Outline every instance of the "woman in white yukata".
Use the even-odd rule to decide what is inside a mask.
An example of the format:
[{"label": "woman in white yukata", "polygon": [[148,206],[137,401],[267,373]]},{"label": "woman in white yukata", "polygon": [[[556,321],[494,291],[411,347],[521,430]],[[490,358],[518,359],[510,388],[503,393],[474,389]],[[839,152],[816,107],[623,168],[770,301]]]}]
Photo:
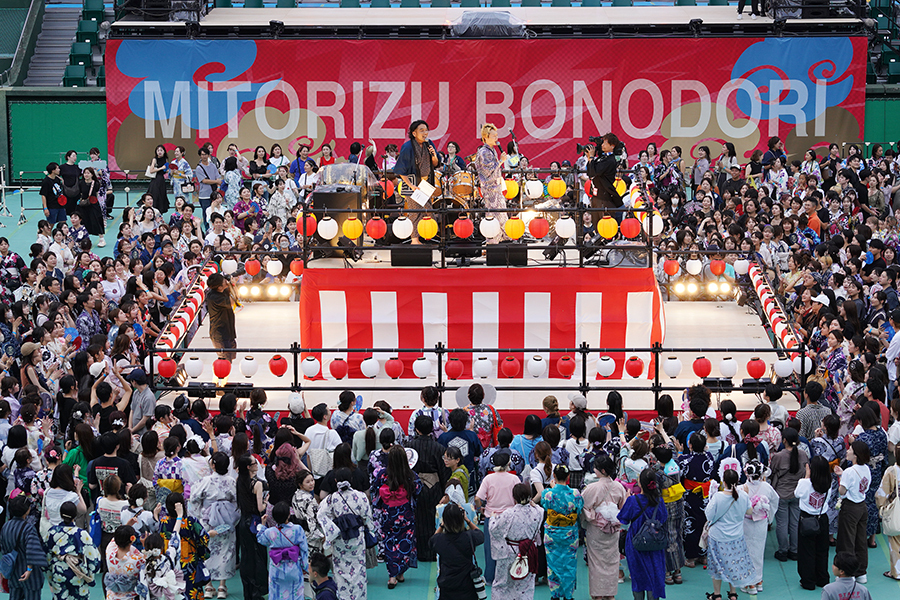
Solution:
[{"label": "woman in white yukata", "polygon": [[211,459],[214,471],[194,485],[191,491],[189,502],[189,513],[199,520],[207,532],[216,532],[210,539],[209,547],[210,555],[206,562],[206,566],[209,570],[213,582],[219,581],[218,596],[222,598],[227,596],[227,581],[236,575],[236,550],[237,546],[235,526],[239,518],[236,482],[229,473],[230,460],[227,455],[221,452],[216,452]]}]

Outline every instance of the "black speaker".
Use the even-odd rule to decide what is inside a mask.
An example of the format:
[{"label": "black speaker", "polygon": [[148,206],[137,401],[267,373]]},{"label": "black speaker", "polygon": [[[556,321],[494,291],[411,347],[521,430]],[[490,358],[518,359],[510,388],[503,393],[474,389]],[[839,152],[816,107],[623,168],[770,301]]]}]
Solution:
[{"label": "black speaker", "polygon": [[426,267],[432,266],[432,248],[429,246],[419,246],[407,245],[405,246],[391,248],[391,266],[403,266]]},{"label": "black speaker", "polygon": [[497,245],[488,245],[486,248],[486,262],[488,266],[525,266],[527,263],[527,246],[519,244],[499,244]]},{"label": "black speaker", "polygon": [[[312,196],[312,207],[316,209],[328,209],[328,215],[337,221],[340,230],[343,226],[343,223],[350,217],[352,213],[341,211],[348,209],[361,209],[361,194],[358,192],[325,192],[315,191]],[[328,242],[336,247],[338,236]],[[316,216],[320,222],[324,215],[320,214]],[[360,217],[359,213],[355,216]]]},{"label": "black speaker", "polygon": [[829,0],[806,0],[803,2],[802,15],[802,19],[815,19],[819,20],[829,18],[830,14],[829,4]]}]

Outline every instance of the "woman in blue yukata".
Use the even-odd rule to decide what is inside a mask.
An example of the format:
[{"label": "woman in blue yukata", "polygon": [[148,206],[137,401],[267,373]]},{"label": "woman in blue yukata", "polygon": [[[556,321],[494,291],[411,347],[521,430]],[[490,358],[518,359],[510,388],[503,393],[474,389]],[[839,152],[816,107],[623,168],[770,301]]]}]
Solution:
[{"label": "woman in blue yukata", "polygon": [[289,522],[290,514],[290,505],[285,502],[278,502],[273,509],[272,516],[277,525],[269,528],[259,525],[257,531],[257,539],[260,544],[268,548],[269,560],[269,600],[296,600],[304,597],[304,581],[303,574],[308,571],[308,548],[305,532],[300,526]]}]

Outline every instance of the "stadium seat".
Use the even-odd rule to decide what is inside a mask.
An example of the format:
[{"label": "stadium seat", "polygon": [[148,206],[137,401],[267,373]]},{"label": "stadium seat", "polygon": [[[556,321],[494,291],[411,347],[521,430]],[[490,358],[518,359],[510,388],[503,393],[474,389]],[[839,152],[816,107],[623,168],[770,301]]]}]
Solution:
[{"label": "stadium seat", "polygon": [[551,0],[551,7],[572,7],[571,0]]},{"label": "stadium seat", "polygon": [[697,5],[696,0],[676,0],[675,6],[695,6]]},{"label": "stadium seat", "polygon": [[370,4],[370,8],[390,8],[390,0],[372,0]]},{"label": "stadium seat", "polygon": [[420,4],[419,0],[400,0],[400,8],[421,8],[421,4]]},{"label": "stadium seat", "polygon": [[70,65],[66,67],[63,79],[63,86],[68,87],[84,87],[87,85],[86,80],[86,68],[82,65]]},{"label": "stadium seat", "polygon": [[244,8],[263,8],[263,0],[244,0]]},{"label": "stadium seat", "polygon": [[521,7],[540,7],[541,5],[541,0],[522,0],[521,3]]},{"label": "stadium seat", "polygon": [[602,4],[601,0],[582,0],[581,6],[584,7],[600,7],[603,5]]},{"label": "stadium seat", "polygon": [[481,7],[480,0],[460,0],[460,8],[477,8]]},{"label": "stadium seat", "polygon": [[105,87],[105,66],[101,65],[98,70],[97,75],[96,85],[99,87]]},{"label": "stadium seat", "polygon": [[360,8],[360,0],[340,0],[340,7],[345,8]]},{"label": "stadium seat", "polygon": [[78,23],[76,35],[76,41],[81,42],[87,42],[93,45],[99,44],[99,24],[95,21],[89,21],[82,20]]},{"label": "stadium seat", "polygon": [[98,22],[98,23],[103,21],[105,16],[105,8],[103,0],[84,0],[82,16],[84,20],[90,20]]},{"label": "stadium seat", "polygon": [[90,43],[84,42],[74,42],[71,47],[69,57],[70,65],[81,65],[86,67],[91,66],[92,60],[92,48]]},{"label": "stadium seat", "polygon": [[729,0],[709,0],[708,3],[709,6],[728,6],[729,4]]},{"label": "stadium seat", "polygon": [[220,8],[232,8],[233,6],[231,0],[215,0],[215,7]]},{"label": "stadium seat", "polygon": [[510,0],[491,0],[491,7],[500,8],[507,8],[512,6]]},{"label": "stadium seat", "polygon": [[633,6],[633,1],[631,0],[612,0],[612,2],[611,6],[614,7],[629,7]]},{"label": "stadium seat", "polygon": [[296,8],[297,4],[296,0],[276,0],[276,8]]},{"label": "stadium seat", "polygon": [[451,8],[451,4],[450,0],[432,0],[430,6],[433,8]]}]

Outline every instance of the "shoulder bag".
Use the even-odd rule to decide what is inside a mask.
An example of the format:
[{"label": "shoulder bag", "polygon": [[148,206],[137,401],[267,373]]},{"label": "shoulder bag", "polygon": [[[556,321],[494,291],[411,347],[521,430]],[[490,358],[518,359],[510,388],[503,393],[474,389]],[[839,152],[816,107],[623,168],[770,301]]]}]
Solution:
[{"label": "shoulder bag", "polygon": [[[517,554],[510,567],[509,574],[510,578],[517,581],[525,579],[529,575],[530,571],[527,553],[523,554],[519,545],[526,540],[521,540],[515,543],[517,548]],[[531,542],[540,529],[541,524],[539,521],[535,533],[530,537],[525,539]],[[507,543],[511,543],[507,538]]]},{"label": "shoulder bag", "polygon": [[805,537],[814,537],[820,534],[821,523],[820,520],[821,515],[826,511],[828,507],[827,498],[828,494],[826,492],[826,497],[821,508],[819,513],[815,515],[801,515],[799,519],[798,530],[800,536]]},{"label": "shoulder bag", "polygon": [[471,535],[468,535],[470,542],[474,564],[470,574],[472,578],[476,594],[476,598],[479,600],[487,600],[486,587],[486,583],[483,576],[483,572],[478,563],[474,545]]},{"label": "shoulder bag", "polygon": [[887,503],[878,510],[882,519],[882,525],[883,533],[888,536],[896,536],[900,535],[900,465],[894,465],[895,472],[896,488],[889,497]]}]

